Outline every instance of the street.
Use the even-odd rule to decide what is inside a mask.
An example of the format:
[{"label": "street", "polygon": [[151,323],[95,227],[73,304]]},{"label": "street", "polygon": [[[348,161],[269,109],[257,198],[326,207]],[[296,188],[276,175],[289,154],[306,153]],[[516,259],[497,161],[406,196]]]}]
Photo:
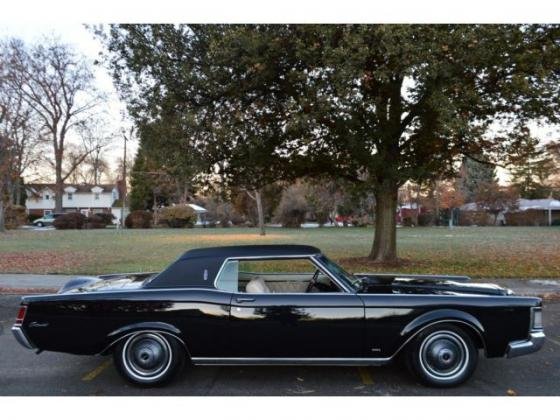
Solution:
[{"label": "street", "polygon": [[37,355],[23,348],[15,341],[10,330],[14,320],[19,302],[19,295],[0,295],[0,395],[50,395],[103,395],[107,396],[128,395],[212,395],[217,396],[236,395],[297,396],[306,395],[321,396],[352,395],[356,396],[379,395],[431,395],[436,396],[455,395],[560,395],[560,303],[545,303],[544,318],[547,341],[541,352],[514,359],[485,359],[482,353],[476,373],[465,385],[451,389],[435,389],[427,388],[416,382],[403,366],[397,364],[382,367],[189,367],[175,381],[163,388],[140,389],[126,383],[114,370],[111,357],[91,356],[78,356],[46,352]]}]

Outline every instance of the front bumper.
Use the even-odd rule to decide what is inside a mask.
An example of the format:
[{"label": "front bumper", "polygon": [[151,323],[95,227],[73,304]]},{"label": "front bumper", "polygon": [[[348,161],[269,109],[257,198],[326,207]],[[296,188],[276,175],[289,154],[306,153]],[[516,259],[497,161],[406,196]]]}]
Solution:
[{"label": "front bumper", "polygon": [[507,351],[506,353],[508,358],[520,356],[532,353],[537,351],[543,346],[546,337],[543,331],[531,331],[527,340],[523,340],[511,342],[508,345]]},{"label": "front bumper", "polygon": [[36,348],[27,337],[20,326],[13,326],[11,330],[19,344],[28,349],[32,349]]}]

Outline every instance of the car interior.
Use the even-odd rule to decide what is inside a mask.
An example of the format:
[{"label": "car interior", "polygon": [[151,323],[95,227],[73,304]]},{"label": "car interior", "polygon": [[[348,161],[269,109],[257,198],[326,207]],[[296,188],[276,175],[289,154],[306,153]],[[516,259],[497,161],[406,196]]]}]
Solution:
[{"label": "car interior", "polygon": [[263,294],[286,293],[331,293],[340,291],[339,287],[319,268],[308,260],[289,260],[231,260],[226,263],[217,280],[216,285],[218,289],[239,293]]}]

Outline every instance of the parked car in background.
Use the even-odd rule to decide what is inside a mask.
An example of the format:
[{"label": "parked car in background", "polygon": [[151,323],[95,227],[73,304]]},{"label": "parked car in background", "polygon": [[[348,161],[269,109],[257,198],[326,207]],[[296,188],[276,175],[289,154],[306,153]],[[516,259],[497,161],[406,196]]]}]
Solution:
[{"label": "parked car in background", "polygon": [[40,227],[48,226],[52,226],[56,218],[63,214],[64,213],[49,213],[51,214],[47,214],[42,217],[38,219],[36,219],[31,223],[35,226]]},{"label": "parked car in background", "polygon": [[161,384],[171,379],[188,360],[195,365],[385,365],[402,355],[411,371],[424,383],[431,386],[446,387],[461,384],[474,373],[480,352],[489,358],[522,356],[539,350],[544,342],[541,299],[514,295],[510,290],[491,284],[468,283],[467,277],[386,274],[349,274],[314,247],[295,245],[254,245],[194,249],[187,252],[160,273],[140,273],[77,278],[66,284],[56,295],[24,296],[12,332],[25,348],[87,355],[112,353],[116,367],[123,377],[135,384],[147,386]]}]

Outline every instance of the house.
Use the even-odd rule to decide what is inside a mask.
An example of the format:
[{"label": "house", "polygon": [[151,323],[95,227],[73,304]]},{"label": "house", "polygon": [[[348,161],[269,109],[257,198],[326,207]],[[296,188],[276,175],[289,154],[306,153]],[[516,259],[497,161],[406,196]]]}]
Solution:
[{"label": "house", "polygon": [[488,210],[476,203],[466,203],[460,207],[460,225],[487,225],[492,224],[507,225],[530,226],[549,226],[560,221],[560,201],[551,198],[543,199],[526,199],[520,198],[514,207],[499,212],[496,217],[491,216]]},{"label": "house", "polygon": [[[115,184],[101,184],[97,185],[85,184],[64,184],[63,207],[63,212],[80,212],[87,216],[97,213],[113,213],[115,217],[120,218],[121,212],[121,208],[115,206],[120,196],[119,185]],[[25,204],[29,215],[40,217],[47,214],[54,212],[55,204],[55,184],[44,183],[26,184],[27,199]]]},{"label": "house", "polygon": [[205,215],[208,213],[208,210],[200,206],[195,204],[190,203],[187,205],[192,208],[195,213],[197,217],[197,222],[196,220],[195,226],[203,226],[207,224],[206,217]]}]

